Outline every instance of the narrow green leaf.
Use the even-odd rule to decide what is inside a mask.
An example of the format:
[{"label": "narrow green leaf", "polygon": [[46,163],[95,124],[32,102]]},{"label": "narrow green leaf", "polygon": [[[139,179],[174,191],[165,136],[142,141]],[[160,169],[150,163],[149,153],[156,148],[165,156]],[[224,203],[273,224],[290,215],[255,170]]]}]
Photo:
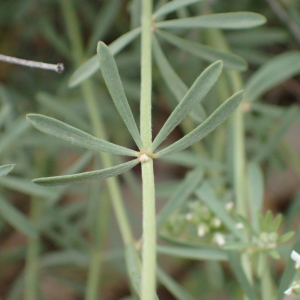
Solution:
[{"label": "narrow green leaf", "polygon": [[73,124],[80,128],[84,130],[90,130],[90,126],[77,114],[76,115],[76,111],[71,108],[69,103],[63,103],[62,99],[54,97],[54,96],[44,92],[39,92],[36,96],[37,101],[44,107],[48,108],[62,118],[68,122],[69,122],[71,126]]},{"label": "narrow green leaf", "polygon": [[197,169],[195,169],[187,174],[187,175],[180,185],[178,186],[169,200],[165,205],[160,211],[157,216],[156,222],[158,227],[178,208],[183,204],[186,199],[190,196],[201,181],[203,177],[204,173],[203,170]]},{"label": "narrow green leaf", "polygon": [[294,245],[291,249],[289,253],[288,261],[285,267],[285,269],[281,277],[278,289],[277,298],[279,300],[283,300],[285,296],[284,291],[289,288],[290,285],[297,272],[295,268],[295,261],[290,258],[290,254],[292,250],[293,250],[299,253],[300,251],[300,230],[298,230],[296,236],[296,240]]},{"label": "narrow green leaf", "polygon": [[263,145],[261,149],[259,149],[253,160],[253,161],[257,162],[261,162],[272,154],[276,147],[284,136],[285,136],[287,132],[290,128],[299,118],[299,110],[297,106],[290,106],[284,113],[282,117],[282,123],[266,142]]},{"label": "narrow green leaf", "polygon": [[275,57],[265,64],[253,74],[247,82],[245,88],[245,97],[250,101],[254,101],[258,99],[266,92],[281,83],[287,80],[300,73],[300,51],[289,51]]},{"label": "narrow green leaf", "polygon": [[218,60],[222,60],[224,64],[224,68],[233,69],[240,71],[245,71],[247,68],[247,64],[246,60],[239,56],[229,52],[225,52],[212,47],[207,46],[185,39],[179,37],[173,34],[164,31],[158,30],[157,34],[171,44],[185,51],[189,52],[194,55],[198,56],[207,61],[212,62]]},{"label": "narrow green leaf", "polygon": [[188,292],[178,283],[165,272],[158,266],[157,267],[157,274],[158,280],[174,297],[179,300],[195,300],[195,298]]},{"label": "narrow green leaf", "polygon": [[224,224],[234,235],[242,240],[246,239],[245,238],[242,232],[236,227],[236,223],[231,217],[226,210],[224,206],[217,198],[213,190],[209,184],[208,182],[204,182],[198,190],[196,190],[195,194],[209,207],[211,211],[217,215],[222,221]]},{"label": "narrow green leaf", "polygon": [[13,122],[12,126],[2,134],[1,133],[0,144],[0,153],[1,153],[10,147],[11,147],[14,142],[29,129],[30,126],[23,115]]},{"label": "narrow green leaf", "polygon": [[226,39],[230,44],[234,46],[233,49],[237,46],[250,47],[272,46],[275,44],[284,44],[290,42],[290,35],[286,29],[282,27],[275,27],[264,27],[244,32],[232,32],[226,35]]},{"label": "narrow green leaf", "polygon": [[34,184],[27,179],[22,178],[14,176],[6,176],[1,178],[0,179],[0,186],[2,186],[13,190],[22,193],[32,196],[46,198],[52,198],[56,196],[57,192],[57,190],[49,189],[44,187],[38,186]]},{"label": "narrow green leaf", "polygon": [[201,249],[193,247],[168,246],[157,245],[157,250],[158,254],[162,254],[165,255],[178,257],[186,259],[199,260],[206,260],[225,261],[228,259],[225,251],[220,249],[214,248],[201,248]]},{"label": "narrow green leaf", "polygon": [[204,70],[201,74],[196,80],[192,86],[188,91],[183,99],[179,103],[170,116],[156,137],[151,147],[153,152],[167,137],[180,122],[195,108],[195,104],[199,103],[205,96],[216,82],[221,73],[223,64],[219,61],[214,63]]},{"label": "narrow green leaf", "polygon": [[241,215],[237,215],[237,220],[243,224],[246,229],[248,229],[251,234],[257,237],[259,237],[259,236],[258,232],[254,230],[254,229],[251,225],[246,218]]},{"label": "narrow green leaf", "polygon": [[40,178],[33,180],[33,182],[41,185],[48,186],[54,186],[72,184],[96,180],[103,179],[115,176],[120,174],[129,170],[135,166],[139,163],[139,159],[135,159],[128,162],[109,168],[95,171],[79,173],[80,174],[66,175],[50,177]]},{"label": "narrow green leaf", "polygon": [[284,243],[293,237],[295,233],[294,231],[289,231],[291,232],[288,232],[278,238],[278,243]]},{"label": "narrow green leaf", "polygon": [[121,0],[107,0],[101,7],[98,14],[96,18],[93,22],[93,30],[89,39],[87,47],[87,52],[88,56],[94,52],[98,41],[104,39],[104,38],[108,33],[116,17],[120,10],[121,6]]},{"label": "narrow green leaf", "polygon": [[138,256],[134,243],[133,242],[126,245],[125,248],[124,255],[125,253],[125,259],[127,270],[128,275],[130,282],[131,285],[137,295],[140,295],[140,288],[141,268],[141,264],[140,259]]},{"label": "narrow green leaf", "polygon": [[156,156],[159,157],[172,154],[181,151],[202,139],[228,118],[231,114],[238,106],[242,100],[244,92],[240,91],[228,99],[217,109],[201,124],[197,127],[191,132],[176,142],[162,150],[157,153]]},{"label": "narrow green leaf", "polygon": [[48,134],[57,138],[65,140],[72,143],[74,145],[80,146],[89,149],[110,153],[122,155],[133,156],[138,156],[137,152],[127,148],[96,138],[91,135],[69,125],[53,118],[37,114],[28,114],[27,117],[28,121],[36,128],[44,133]]},{"label": "narrow green leaf", "polygon": [[48,253],[50,254],[45,254],[42,256],[40,261],[41,267],[45,268],[61,266],[78,266],[87,268],[89,264],[90,259],[88,255],[84,253],[82,253],[73,249],[65,249],[67,250],[59,251],[55,251]]},{"label": "narrow green leaf", "polygon": [[0,213],[3,219],[7,221],[8,223],[19,231],[25,234],[30,237],[37,237],[38,233],[36,229],[35,229],[27,218],[4,198],[0,196]]},{"label": "narrow green leaf", "polygon": [[264,196],[264,184],[263,175],[261,170],[258,164],[254,162],[253,162],[249,164],[248,169],[249,190],[250,202],[251,215],[253,227],[257,230],[259,229],[258,217],[258,213],[262,213],[262,208]]},{"label": "narrow green leaf", "polygon": [[186,150],[181,152],[162,157],[161,159],[172,164],[173,164],[190,168],[199,167],[206,169],[226,170],[224,169],[226,169],[225,165],[219,162],[211,160],[206,158],[202,158],[197,154],[192,151]]},{"label": "narrow green leaf", "polygon": [[[74,72],[69,81],[69,86],[73,88],[91,76],[100,68],[98,60],[97,55],[94,55],[88,60],[84,63]],[[110,49],[113,55],[116,55],[139,35],[141,30],[140,28],[136,28],[121,36],[112,43],[109,46]]]},{"label": "narrow green leaf", "polygon": [[[168,61],[161,48],[155,36],[153,36],[153,51],[156,62],[162,76],[167,86],[171,92],[176,98],[179,103],[182,100],[188,91],[188,87],[181,79],[176,73]],[[192,111],[190,115],[194,120],[198,122],[202,122],[206,117],[206,112],[199,102]]]},{"label": "narrow green leaf", "polygon": [[160,28],[172,28],[170,29],[179,28],[209,28],[232,29],[246,29],[258,26],[264,24],[266,21],[265,17],[259,14],[250,12],[234,12],[232,13],[223,13],[207,15],[166,21],[157,23],[156,26]]},{"label": "narrow green leaf", "polygon": [[231,268],[243,291],[249,300],[258,300],[257,296],[254,292],[254,289],[250,284],[244,272],[241,262],[240,257],[237,252],[233,251],[227,251],[228,257],[229,257],[229,261]]},{"label": "narrow green leaf", "polygon": [[10,164],[6,165],[0,166],[0,177],[4,176],[11,172],[15,165],[13,164]]},{"label": "narrow green leaf", "polygon": [[175,11],[182,7],[191,5],[198,2],[203,1],[201,0],[175,0],[168,2],[155,11],[153,15],[154,19],[157,19],[158,17],[166,15]]},{"label": "narrow green leaf", "polygon": [[162,143],[178,124],[191,112],[194,107],[196,103],[202,101],[205,96],[216,82],[220,75],[222,70],[223,65],[221,61],[217,61],[204,70],[201,74],[196,80],[183,99],[179,103],[173,111],[159,132],[151,146],[151,150],[153,151]]},{"label": "narrow green leaf", "polygon": [[141,139],[140,134],[135,121],[130,107],[124,91],[123,86],[119,74],[116,63],[112,54],[108,47],[102,42],[99,42],[97,48],[97,53],[101,70],[106,84],[112,98],[117,109],[128,129],[137,145],[141,150],[143,146]]}]

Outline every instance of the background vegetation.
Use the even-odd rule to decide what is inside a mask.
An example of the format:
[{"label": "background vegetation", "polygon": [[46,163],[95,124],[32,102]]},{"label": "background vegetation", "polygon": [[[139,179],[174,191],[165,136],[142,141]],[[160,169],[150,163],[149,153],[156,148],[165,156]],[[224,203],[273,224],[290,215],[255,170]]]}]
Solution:
[{"label": "background vegetation", "polygon": [[[267,23],[257,28],[245,30],[188,29],[171,31],[186,40],[179,40],[160,31],[153,43],[153,137],[157,134],[176,105],[201,72],[211,63],[219,59],[224,60],[224,70],[218,82],[201,102],[208,116],[237,90],[245,89],[245,100],[242,104],[245,129],[244,136],[247,161],[245,182],[239,183],[234,175],[234,162],[237,157],[233,119],[226,122],[206,138],[189,149],[154,162],[157,212],[169,201],[172,205],[165,209],[158,228],[158,299],[242,299],[243,292],[251,299],[282,299],[284,291],[292,281],[294,265],[289,259],[291,249],[300,250],[298,227],[300,201],[299,184],[300,169],[299,116],[300,83],[298,76],[300,72],[300,5],[298,0],[276,1],[202,1],[171,12],[167,19],[194,17],[202,14],[244,11],[255,12],[265,16]],[[0,120],[1,132],[0,141],[1,165],[16,164],[11,174],[0,178],[0,299],[58,299],[134,299],[134,284],[139,281],[134,274],[127,276],[123,242],[113,208],[109,189],[104,181],[59,187],[42,187],[31,182],[33,178],[75,173],[107,167],[111,158],[104,155],[100,159],[95,153],[39,132],[26,120],[26,113],[38,113],[56,118],[91,134],[95,134],[92,113],[101,114],[108,141],[136,150],[133,142],[114,106],[99,70],[86,82],[74,87],[74,71],[96,53],[97,41],[102,40],[108,45],[131,29],[140,26],[141,1],[102,0],[98,1],[17,0],[0,2],[0,54],[49,63],[64,62],[65,70],[62,74],[19,66],[0,62]],[[244,211],[235,204],[230,208],[237,198],[237,184],[252,207],[262,208],[263,221],[251,220],[252,224],[260,233],[277,231],[269,210],[275,215],[283,213],[283,221],[278,231],[279,237],[290,231],[296,231],[296,236],[280,245],[276,235],[276,252],[262,245],[258,253],[264,253],[250,262],[255,272],[253,283],[233,262],[237,258],[224,255],[230,247],[240,253],[254,245],[231,243],[223,250],[218,234],[230,240],[232,233],[222,218],[222,212],[214,210],[210,202],[221,204],[234,221],[247,227],[245,220],[236,216]],[[115,56],[125,91],[135,118],[139,119],[140,83],[140,38],[136,39]],[[122,199],[136,242],[135,246],[140,250],[142,230],[141,172],[138,166],[116,178],[121,188]],[[202,117],[195,111],[170,136],[164,143],[170,144],[198,125]],[[206,48],[199,48],[200,44],[240,56],[227,56]],[[231,69],[237,70],[240,77],[236,82],[230,75]],[[112,165],[126,162],[125,158],[113,157]],[[263,265],[268,265],[269,274],[265,277]],[[163,5],[166,1],[154,1],[155,7]],[[256,298],[248,288],[249,280]],[[182,80],[174,76],[173,68]],[[268,285],[267,292],[260,288]],[[246,235],[254,234],[250,228]],[[90,105],[94,100],[98,107]]]}]

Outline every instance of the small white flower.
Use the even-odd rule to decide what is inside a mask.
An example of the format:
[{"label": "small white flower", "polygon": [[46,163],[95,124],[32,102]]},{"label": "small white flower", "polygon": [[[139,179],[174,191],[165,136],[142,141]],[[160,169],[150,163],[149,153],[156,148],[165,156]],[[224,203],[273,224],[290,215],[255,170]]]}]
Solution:
[{"label": "small white flower", "polygon": [[300,256],[297,252],[293,250],[291,254],[292,261],[293,260],[296,262],[295,267],[297,269],[299,269],[300,267]]},{"label": "small white flower", "polygon": [[236,223],[236,228],[239,229],[243,229],[244,227],[245,226],[241,223]]},{"label": "small white flower", "polygon": [[214,235],[214,239],[216,243],[220,246],[221,246],[225,244],[225,240],[224,236],[220,233],[217,233]]},{"label": "small white flower", "polygon": [[294,281],[290,287],[285,291],[284,290],[284,294],[289,295],[294,294],[299,295],[300,291],[300,282],[298,281]]},{"label": "small white flower", "polygon": [[201,224],[200,226],[199,224],[198,231],[198,236],[201,237],[205,236],[207,229],[205,225]]},{"label": "small white flower", "polygon": [[289,295],[291,295],[293,292],[293,288],[292,287],[288,288],[285,292],[284,290],[284,294]]},{"label": "small white flower", "polygon": [[232,202],[228,202],[225,207],[227,211],[231,211],[234,205],[234,203]]},{"label": "small white flower", "polygon": [[192,213],[187,213],[185,217],[186,217],[186,220],[190,221],[192,218]]},{"label": "small white flower", "polygon": [[219,228],[221,225],[221,220],[218,218],[214,218],[213,221],[213,225],[215,228]]}]

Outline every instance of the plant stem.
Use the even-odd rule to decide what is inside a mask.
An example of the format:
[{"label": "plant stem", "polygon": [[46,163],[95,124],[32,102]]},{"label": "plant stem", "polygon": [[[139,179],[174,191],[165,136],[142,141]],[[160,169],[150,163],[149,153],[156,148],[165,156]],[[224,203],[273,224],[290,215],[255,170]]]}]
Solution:
[{"label": "plant stem", "polygon": [[[126,246],[133,241],[133,236],[122,199],[121,191],[118,180],[115,176],[110,178],[106,179],[108,190],[121,234],[123,242]],[[64,14],[67,30],[72,47],[74,64],[78,67],[83,59],[83,44],[80,32],[80,27],[73,4],[71,0],[61,0],[62,9]],[[106,134],[96,101],[94,89],[91,81],[85,81],[81,86],[82,92],[87,106],[90,119],[92,124],[94,135],[99,138],[106,139]],[[87,291],[86,300],[96,300],[99,288],[100,279],[101,253],[99,249],[97,249],[97,254],[92,255],[89,270],[89,276],[87,285],[91,290]],[[109,154],[100,152],[100,158],[105,169],[114,165],[111,157]]]},{"label": "plant stem", "polygon": [[[155,209],[155,191],[154,180],[153,161],[150,157],[149,160],[141,163],[142,167],[143,195],[143,241],[142,264],[142,277],[141,300],[153,300],[155,296],[156,282],[156,232]],[[141,136],[144,148],[147,150],[151,147],[152,139],[151,99],[152,95],[152,55],[151,50],[152,28],[152,0],[142,0],[142,22],[141,45],[141,97],[140,116]]]},{"label": "plant stem", "polygon": [[[26,255],[25,278],[25,291],[24,300],[34,300],[38,299],[38,259],[40,244],[39,237],[29,238],[27,251]],[[30,219],[34,226],[36,226],[38,220],[41,214],[41,199],[32,198],[30,204]]]}]

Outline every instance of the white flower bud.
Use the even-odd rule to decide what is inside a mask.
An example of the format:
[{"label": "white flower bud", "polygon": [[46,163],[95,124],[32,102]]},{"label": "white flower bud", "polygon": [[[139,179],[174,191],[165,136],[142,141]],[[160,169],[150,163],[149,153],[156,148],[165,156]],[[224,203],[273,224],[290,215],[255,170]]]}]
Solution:
[{"label": "white flower bud", "polygon": [[297,269],[299,269],[300,265],[300,256],[297,252],[293,250],[291,254],[292,261],[293,260],[296,262],[295,267]]}]

